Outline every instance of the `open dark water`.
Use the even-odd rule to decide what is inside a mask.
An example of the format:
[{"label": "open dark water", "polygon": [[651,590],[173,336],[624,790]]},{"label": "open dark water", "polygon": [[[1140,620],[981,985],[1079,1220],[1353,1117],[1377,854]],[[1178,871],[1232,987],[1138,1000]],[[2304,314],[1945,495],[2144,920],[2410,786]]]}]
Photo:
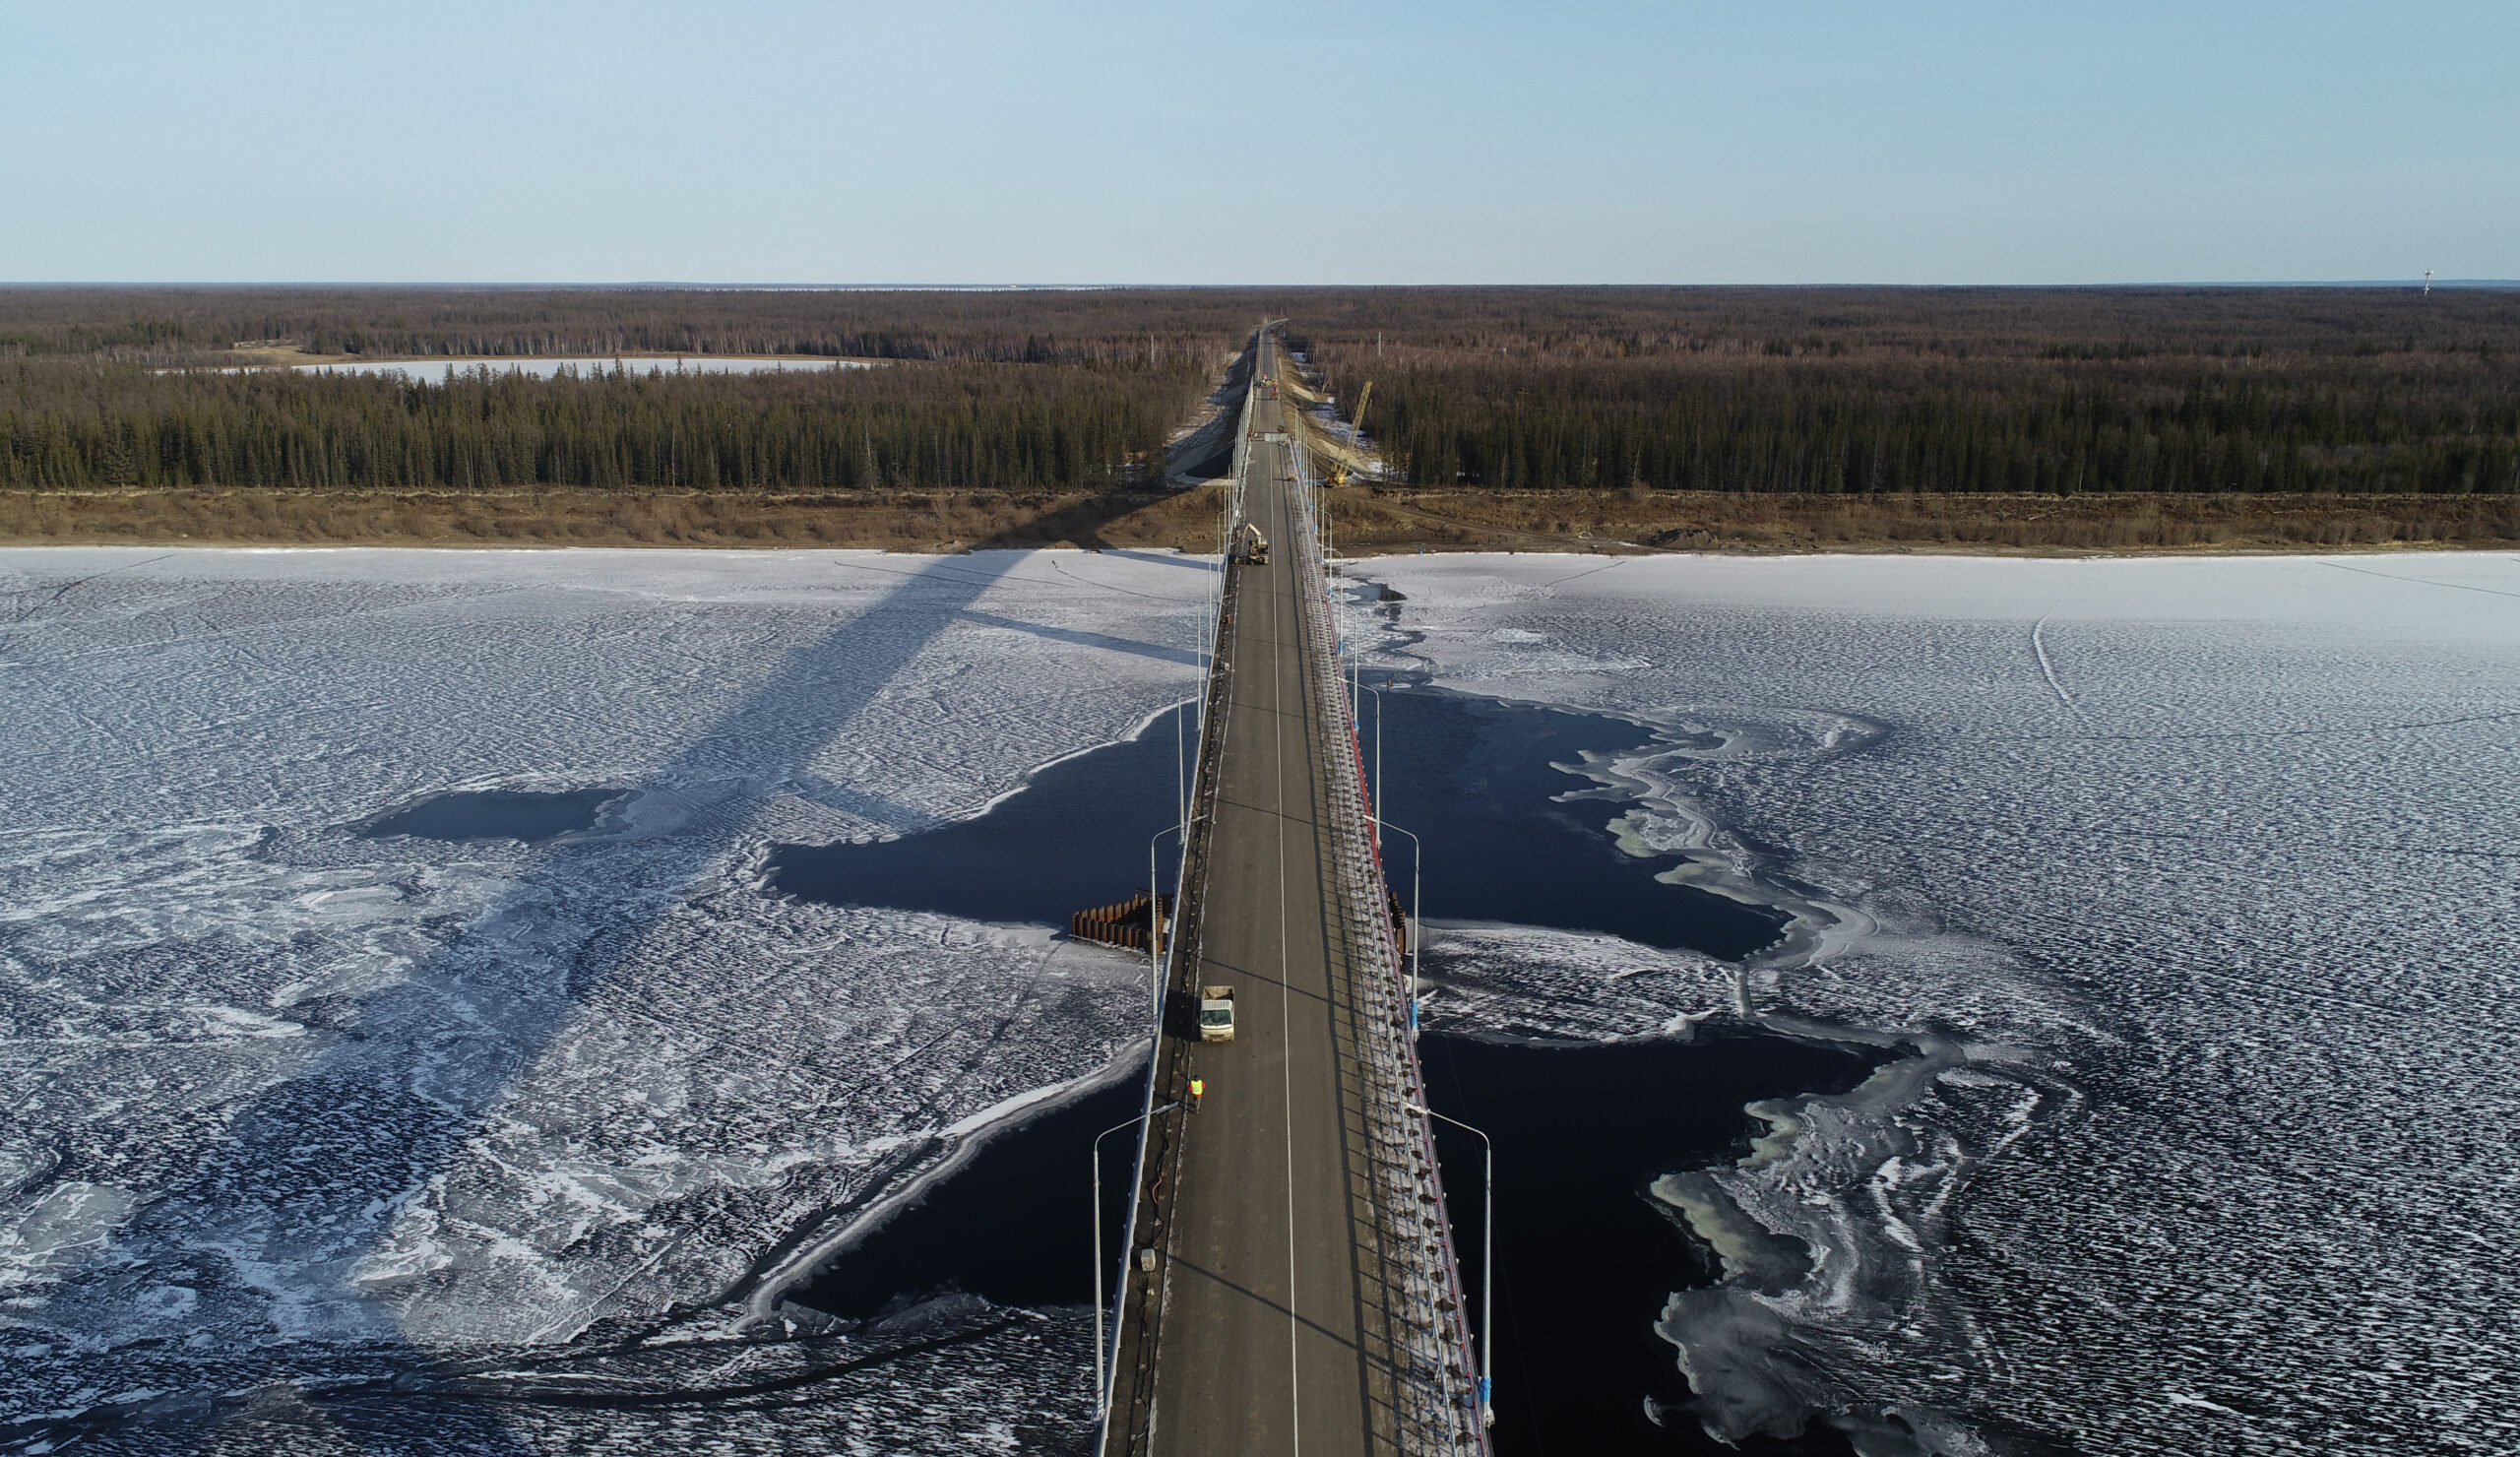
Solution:
[{"label": "open dark water", "polygon": [[[1122,901],[1148,884],[1150,839],[1178,820],[1181,769],[1173,720],[1185,717],[1184,734],[1196,733],[1195,716],[1176,713],[1155,720],[1137,739],[1107,745],[1051,765],[979,816],[901,839],[876,843],[775,847],[768,863],[771,888],[780,894],[824,902],[940,913],[985,921],[1066,924],[1072,912]],[[1160,876],[1169,887],[1178,836],[1167,836],[1158,848]]]},{"label": "open dark water", "polygon": [[[1638,857],[1619,851],[1605,827],[1623,808],[1593,782],[1552,766],[1582,763],[1582,754],[1628,752],[1652,741],[1650,730],[1615,718],[1404,689],[1381,693],[1389,721],[1381,727],[1382,816],[1424,842],[1423,914],[1427,919],[1491,921],[1604,932],[1664,950],[1684,947],[1732,960],[1774,941],[1788,919],[1783,915],[1652,878],[1679,862],[1671,856]],[[1397,889],[1408,897],[1411,847],[1405,836],[1388,836],[1383,854]],[[1376,765],[1375,701],[1368,696],[1361,716],[1368,772]]]},{"label": "open dark water", "polygon": [[[1648,1401],[1683,1408],[1688,1396],[1673,1351],[1650,1329],[1670,1292],[1712,1282],[1710,1257],[1643,1192],[1655,1176],[1743,1150],[1753,1129],[1743,1105],[1760,1099],[1852,1088],[1880,1060],[1874,1053],[1747,1031],[1674,1041],[1551,1047],[1429,1034],[1421,1043],[1433,1108],[1485,1129],[1498,1141],[1497,1448],[1506,1454],[1721,1452],[1682,1411],[1660,1427],[1645,1417]],[[1590,779],[1555,767],[1645,745],[1650,731],[1611,718],[1402,689],[1384,692],[1384,814],[1427,840],[1422,909],[1427,919],[1496,921],[1616,934],[1645,944],[1735,958],[1772,941],[1785,918],[1652,878],[1674,861],[1623,855],[1604,829],[1620,807]],[[978,817],[893,842],[773,850],[773,891],[838,903],[934,911],[988,920],[1062,923],[1072,911],[1119,900],[1147,882],[1147,838],[1174,820],[1180,784],[1169,716],[1136,738],[1060,762]],[[948,1287],[1015,1305],[1081,1304],[1092,1298],[1090,1142],[1142,1108],[1143,1083],[1129,1078],[1002,1130],[907,1209],[841,1254],[796,1300],[852,1319]],[[1477,1140],[1448,1131],[1439,1146],[1467,1277],[1477,1284],[1480,1175]],[[1125,1134],[1103,1144],[1105,1255],[1114,1268],[1134,1149]],[[1754,1442],[1744,1451],[1845,1453],[1844,1440],[1821,1432],[1795,1444]],[[1385,847],[1397,890],[1408,896],[1408,842],[1397,835]],[[1373,708],[1367,700],[1365,752],[1374,761]]]},{"label": "open dark water", "polygon": [[439,840],[510,839],[533,844],[593,827],[604,806],[620,794],[620,791],[591,790],[553,792],[499,791],[456,792],[435,795],[370,823],[364,833],[373,837],[401,835]]},{"label": "open dark water", "polygon": [[[1786,917],[1652,878],[1677,861],[1626,855],[1604,830],[1618,809],[1592,781],[1551,766],[1579,762],[1584,751],[1622,752],[1650,741],[1649,730],[1616,719],[1400,688],[1381,695],[1390,720],[1383,729],[1384,816],[1426,842],[1421,910],[1426,919],[1499,921],[1612,934],[1648,945],[1735,958],[1774,940]],[[823,902],[935,912],[983,920],[1064,924],[1071,912],[1122,900],[1147,884],[1149,839],[1176,819],[1181,770],[1170,714],[1134,738],[1053,764],[981,816],[880,843],[775,847],[768,865],[775,892]],[[1410,896],[1410,843],[1396,834],[1385,842],[1395,889]],[[1158,875],[1168,884],[1176,847],[1168,836],[1159,848]],[[1369,769],[1375,762],[1372,700],[1367,699],[1365,748]]]},{"label": "open dark water", "polygon": [[[1744,1153],[1755,1127],[1743,1105],[1757,1099],[1852,1089],[1886,1058],[1876,1050],[1811,1044],[1762,1032],[1706,1035],[1697,1040],[1549,1046],[1428,1033],[1418,1041],[1431,1109],[1483,1130],[1494,1143],[1497,1235],[1494,1392],[1496,1449],[1509,1457],[1593,1453],[1714,1453],[1733,1451],[1708,1438],[1685,1408],[1690,1396],[1673,1349],[1651,1330],[1670,1292],[1714,1283],[1713,1257],[1645,1192],[1655,1176]],[[1475,1332],[1480,1325],[1482,1166],[1479,1139],[1438,1123],[1438,1152]],[[1793,1444],[1759,1439],[1738,1450],[1776,1453],[1841,1453],[1851,1450],[1835,1432],[1817,1431]],[[1649,1400],[1674,1409],[1660,1426],[1645,1415]]]},{"label": "open dark water", "polygon": [[[1091,1304],[1093,1286],[1091,1206],[1094,1202],[1091,1152],[1097,1134],[1135,1117],[1145,1109],[1143,1077],[1124,1079],[1026,1120],[982,1144],[963,1167],[931,1185],[924,1199],[878,1228],[812,1283],[790,1297],[795,1302],[855,1320],[874,1317],[895,1299],[952,1288],[1011,1306]],[[1120,1132],[1102,1142],[1102,1212],[1108,1282],[1116,1269],[1137,1149],[1133,1136]]]},{"label": "open dark water", "polygon": [[[1713,1282],[1712,1258],[1644,1192],[1656,1175],[1744,1152],[1754,1128],[1742,1106],[1756,1099],[1851,1089],[1884,1059],[1880,1052],[1735,1032],[1685,1043],[1659,1041],[1594,1045],[1538,1045],[1430,1034],[1419,1041],[1432,1108],[1486,1131],[1496,1144],[1496,1447],[1508,1457],[1553,1453],[1724,1453],[1683,1410],[1689,1396],[1672,1349],[1651,1330],[1670,1292]],[[1092,1299],[1092,1151],[1096,1134],[1133,1118],[1143,1106],[1143,1082],[1127,1078],[1004,1130],[790,1299],[848,1319],[874,1318],[896,1302],[952,1288],[1014,1306],[1084,1304]],[[1480,1320],[1481,1152],[1477,1139],[1439,1125],[1438,1146],[1475,1331]],[[1102,1143],[1105,1282],[1116,1269],[1136,1148],[1125,1132]],[[1852,1450],[1834,1432],[1816,1431],[1792,1444],[1757,1438],[1740,1449],[1754,1454],[1837,1454]],[[1676,1409],[1659,1425],[1646,1416],[1648,1400]]]}]

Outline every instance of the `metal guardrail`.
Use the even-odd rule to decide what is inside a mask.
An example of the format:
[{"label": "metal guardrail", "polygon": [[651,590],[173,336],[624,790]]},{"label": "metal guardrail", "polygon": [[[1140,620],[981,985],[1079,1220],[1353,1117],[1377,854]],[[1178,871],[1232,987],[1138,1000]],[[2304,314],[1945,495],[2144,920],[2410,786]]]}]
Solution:
[{"label": "metal guardrail", "polygon": [[[1166,1046],[1161,1019],[1185,966],[1196,966],[1195,949],[1203,935],[1206,842],[1213,825],[1212,806],[1224,702],[1232,672],[1223,623],[1236,597],[1230,559],[1232,535],[1242,521],[1250,419],[1257,376],[1256,361],[1237,417],[1230,493],[1221,507],[1219,571],[1208,622],[1209,662],[1204,681],[1198,745],[1173,898],[1177,913],[1164,955],[1152,1052],[1128,1215],[1118,1252],[1120,1267],[1113,1289],[1113,1312],[1103,1359],[1095,1452],[1106,1452],[1113,1419],[1128,1417],[1115,1409],[1122,1347],[1128,1327],[1129,1280],[1138,1243],[1140,1212],[1150,1203],[1148,1172],[1155,1110],[1165,1094]],[[1194,872],[1201,882],[1201,894],[1190,892]],[[1142,1311],[1139,1320],[1142,1337],[1150,1315]],[[1184,947],[1193,948],[1185,962]]]},{"label": "metal guardrail", "polygon": [[1383,903],[1389,891],[1364,795],[1364,756],[1340,660],[1335,602],[1312,489],[1315,478],[1299,430],[1289,432],[1295,459],[1298,535],[1294,559],[1312,572],[1319,591],[1298,593],[1320,701],[1332,707],[1332,730],[1348,747],[1348,771],[1333,776],[1334,850],[1352,945],[1364,950],[1359,986],[1371,992],[1371,1037],[1359,1040],[1362,1058],[1375,1073],[1367,1109],[1369,1128],[1380,1149],[1375,1164],[1384,1196],[1376,1201],[1388,1259],[1399,1249],[1410,1252],[1404,1264],[1418,1276],[1404,1287],[1412,1308],[1399,1312],[1412,1366],[1401,1386],[1406,1395],[1404,1444],[1420,1452],[1489,1451],[1488,1432],[1480,1419],[1467,1309],[1429,1118],[1407,1113],[1408,1106],[1426,1107],[1423,1077],[1410,1034],[1404,962]]},{"label": "metal guardrail", "polygon": [[[1353,979],[1359,992],[1357,1057],[1365,1072],[1366,1109],[1376,1186],[1374,1234],[1384,1262],[1393,1327],[1394,1390],[1403,1451],[1431,1457],[1491,1452],[1480,1416],[1467,1309],[1429,1120],[1406,1109],[1425,1106],[1423,1078],[1410,1035],[1405,966],[1385,905],[1388,889],[1364,794],[1364,755],[1339,661],[1335,605],[1312,487],[1314,478],[1299,427],[1287,433],[1295,461],[1294,540],[1286,543],[1288,567],[1310,572],[1318,591],[1297,591],[1299,626],[1309,641],[1313,694],[1329,710],[1331,738],[1346,742],[1349,765],[1330,777],[1334,861]],[[1222,565],[1189,825],[1174,892],[1182,912],[1165,958],[1164,985],[1173,991],[1202,937],[1206,846],[1222,719],[1218,705],[1232,666],[1224,656],[1223,618],[1235,598],[1229,543],[1245,519],[1252,409],[1257,389],[1256,353],[1236,427],[1230,493],[1221,512],[1220,540],[1228,560]],[[1137,1413],[1115,1410],[1140,1211],[1146,1206],[1154,1112],[1165,1093],[1165,1045],[1159,1025],[1119,1272],[1095,1451],[1106,1454],[1114,1424],[1134,1431]],[[1153,1305],[1138,1317],[1142,1345],[1151,1313]]]}]

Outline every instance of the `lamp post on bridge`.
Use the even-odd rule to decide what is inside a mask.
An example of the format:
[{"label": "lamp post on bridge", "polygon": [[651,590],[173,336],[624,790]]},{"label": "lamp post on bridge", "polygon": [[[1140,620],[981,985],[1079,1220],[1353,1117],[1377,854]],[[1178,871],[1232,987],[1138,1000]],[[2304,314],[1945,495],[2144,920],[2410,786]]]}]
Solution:
[{"label": "lamp post on bridge", "polygon": [[[1151,1122],[1152,1117],[1179,1107],[1176,1102],[1116,1124],[1097,1135],[1092,1147],[1092,1201],[1094,1283],[1096,1318],[1096,1414],[1099,1422],[1107,1416],[1109,1386],[1107,1377],[1102,1266],[1102,1212],[1100,1188],[1100,1151],[1102,1140],[1122,1129]],[[1126,1280],[1123,1272],[1120,1294],[1125,1295]]]},{"label": "lamp post on bridge", "polygon": [[1406,1112],[1433,1118],[1480,1137],[1483,1149],[1482,1260],[1482,1292],[1481,1328],[1479,1339],[1479,1377],[1477,1391],[1482,1425],[1492,1426],[1492,1265],[1494,1236],[1492,1199],[1493,1175],[1492,1143],[1484,1132],[1473,1126],[1420,1106],[1404,1104]]},{"label": "lamp post on bridge", "polygon": [[[1203,812],[1183,819],[1180,823],[1158,830],[1150,839],[1150,873],[1147,891],[1149,902],[1149,945],[1151,980],[1151,1017],[1156,1035],[1161,1037],[1161,1004],[1165,988],[1163,951],[1169,943],[1163,934],[1167,925],[1160,904],[1160,881],[1157,849],[1164,836],[1177,834],[1183,837],[1184,871],[1186,867],[1186,836],[1189,829],[1208,817]],[[1181,905],[1183,885],[1180,876],[1176,874],[1175,920]]]},{"label": "lamp post on bridge", "polygon": [[1176,823],[1186,824],[1188,813],[1188,781],[1186,765],[1186,735],[1184,724],[1185,713],[1192,705],[1192,701],[1186,700],[1172,712],[1176,722]]},{"label": "lamp post on bridge", "polygon": [[1376,852],[1380,851],[1379,831],[1382,825],[1379,814],[1382,807],[1383,778],[1382,728],[1383,707],[1382,689],[1364,688],[1359,684],[1358,692],[1372,695],[1377,706],[1373,780],[1369,810],[1377,829]]},{"label": "lamp post on bridge", "polygon": [[1411,934],[1409,938],[1409,1030],[1414,1037],[1417,1030],[1419,987],[1419,952],[1424,933],[1421,910],[1422,844],[1414,833],[1376,817],[1374,821],[1378,829],[1386,828],[1409,837],[1413,845],[1413,890],[1411,908]]}]

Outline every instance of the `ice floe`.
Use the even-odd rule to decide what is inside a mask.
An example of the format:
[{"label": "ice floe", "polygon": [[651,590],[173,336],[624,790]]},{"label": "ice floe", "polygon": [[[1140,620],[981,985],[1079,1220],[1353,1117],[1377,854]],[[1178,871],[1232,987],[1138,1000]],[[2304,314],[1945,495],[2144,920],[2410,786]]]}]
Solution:
[{"label": "ice floe", "polygon": [[1385,665],[1456,690],[1609,712],[1662,727],[1666,741],[1609,767],[1635,801],[1609,829],[1655,851],[1687,852],[1693,881],[1794,911],[1794,933],[1734,970],[1566,937],[1444,927],[1436,1014],[1512,1036],[1603,1038],[1682,1026],[1716,1000],[1773,1027],[1905,1048],[1855,1093],[1763,1107],[1772,1133],[1741,1165],[1670,1172],[1654,1189],[1721,1254],[1731,1278],[1673,1298],[1662,1323],[1717,1433],[1787,1432],[1825,1415],[1867,1452],[2497,1452],[2520,1446],[2520,1359],[2500,1332],[2514,1293],[2520,1183],[2520,562],[2505,554],[2049,561],[1976,558],[1432,556],[1358,562],[1348,573],[1400,593],[1358,592],[1346,630]]},{"label": "ice floe", "polygon": [[[707,1428],[715,1444],[866,1441],[887,1450],[968,1450],[980,1433],[1081,1420],[1087,1349],[1067,1314],[947,1307],[867,1330],[783,1328],[763,1286],[807,1242],[950,1158],[985,1115],[1096,1075],[1144,1040],[1143,969],[1036,927],[781,900],[760,878],[771,841],[883,838],[978,812],[1043,763],[1127,734],[1192,690],[1212,564],[1167,553],[495,552],[58,549],[0,551],[0,1436],[141,1451],[213,1411],[255,1450],[326,1450],[326,1428],[357,1429],[398,1450],[586,1450],[594,1409],[550,1388],[558,1360],[616,1398],[604,1441],[665,1451],[696,1430],[675,1392],[794,1376],[792,1408],[721,1404]],[[533,842],[376,834],[388,814],[453,792],[604,792],[591,824]]]}]

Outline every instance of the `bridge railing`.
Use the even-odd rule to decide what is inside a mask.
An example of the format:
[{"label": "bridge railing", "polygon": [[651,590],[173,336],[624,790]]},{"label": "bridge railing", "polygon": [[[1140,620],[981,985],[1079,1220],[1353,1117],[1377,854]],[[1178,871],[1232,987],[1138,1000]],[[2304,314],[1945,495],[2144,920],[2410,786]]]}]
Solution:
[{"label": "bridge railing", "polygon": [[1140,1213],[1147,1201],[1154,1110],[1166,1092],[1162,1017],[1170,991],[1178,989],[1183,966],[1196,964],[1195,948],[1201,932],[1203,896],[1193,893],[1192,876],[1205,868],[1205,827],[1212,823],[1214,758],[1219,749],[1214,730],[1230,665],[1225,659],[1222,619],[1232,603],[1230,542],[1242,519],[1244,472],[1257,370],[1247,382],[1237,420],[1231,492],[1221,507],[1220,559],[1207,629],[1209,651],[1202,690],[1198,741],[1172,901],[1176,911],[1163,954],[1156,1007],[1157,1022],[1131,1186],[1133,1192],[1119,1249],[1111,1319],[1104,1348],[1095,1451],[1105,1451],[1113,1417],[1125,1335],[1129,1327],[1129,1275],[1136,1262]]},{"label": "bridge railing", "polygon": [[1329,707],[1334,743],[1344,741],[1347,764],[1331,780],[1335,855],[1352,944],[1362,949],[1359,982],[1368,999],[1370,1035],[1360,1038],[1360,1053],[1373,1073],[1366,1111],[1374,1140],[1386,1255],[1407,1270],[1401,1315],[1410,1368],[1399,1384],[1405,1422],[1418,1451],[1488,1451],[1487,1430],[1480,1419],[1477,1378],[1458,1254],[1450,1230],[1431,1121],[1407,1109],[1426,1107],[1423,1076],[1409,1030],[1409,997],[1402,950],[1386,907],[1386,880],[1364,792],[1364,759],[1354,707],[1341,667],[1335,603],[1312,488],[1315,477],[1299,429],[1288,432],[1295,459],[1298,534],[1289,558],[1318,589],[1299,592],[1318,700]]}]

